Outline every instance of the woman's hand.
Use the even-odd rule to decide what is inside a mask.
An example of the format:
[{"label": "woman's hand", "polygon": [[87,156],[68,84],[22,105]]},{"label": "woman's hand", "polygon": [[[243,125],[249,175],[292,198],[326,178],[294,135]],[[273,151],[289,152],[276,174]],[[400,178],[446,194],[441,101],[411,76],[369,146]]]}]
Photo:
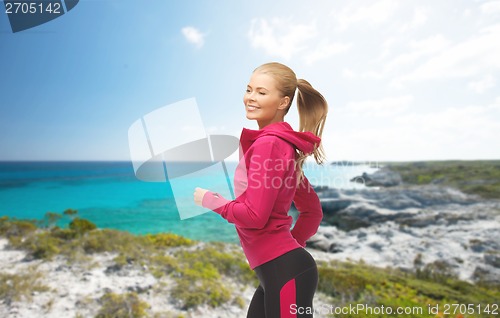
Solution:
[{"label": "woman's hand", "polygon": [[197,187],[195,188],[194,197],[194,201],[196,205],[202,206],[202,201],[205,194],[208,190]]}]

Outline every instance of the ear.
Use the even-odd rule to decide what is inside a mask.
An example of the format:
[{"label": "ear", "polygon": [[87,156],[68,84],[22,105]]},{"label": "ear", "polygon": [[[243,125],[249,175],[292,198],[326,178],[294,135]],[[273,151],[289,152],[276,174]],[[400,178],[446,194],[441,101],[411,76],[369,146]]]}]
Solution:
[{"label": "ear", "polygon": [[287,109],[290,102],[290,98],[287,96],[286,96],[281,99],[280,104],[278,108],[279,109]]}]

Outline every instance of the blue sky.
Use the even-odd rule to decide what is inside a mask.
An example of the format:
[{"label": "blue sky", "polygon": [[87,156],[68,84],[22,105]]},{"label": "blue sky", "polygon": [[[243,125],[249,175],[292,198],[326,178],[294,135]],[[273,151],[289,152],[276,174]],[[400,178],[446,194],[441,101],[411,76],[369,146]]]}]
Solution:
[{"label": "blue sky", "polygon": [[[323,138],[328,160],[384,161],[466,159],[500,159],[498,133],[500,126],[500,18],[500,1],[313,1],[276,1],[271,3],[262,1],[177,1],[81,0],[74,9],[61,17],[32,29],[16,33],[11,32],[6,14],[0,12],[0,160],[130,160],[127,130],[135,120],[160,107],[191,97],[196,98],[207,132],[239,136],[242,127],[257,129],[256,123],[246,120],[242,99],[252,69],[267,61],[279,61],[292,67],[298,76],[311,82],[329,101],[330,110]],[[295,107],[285,118],[297,129],[298,118]]]}]

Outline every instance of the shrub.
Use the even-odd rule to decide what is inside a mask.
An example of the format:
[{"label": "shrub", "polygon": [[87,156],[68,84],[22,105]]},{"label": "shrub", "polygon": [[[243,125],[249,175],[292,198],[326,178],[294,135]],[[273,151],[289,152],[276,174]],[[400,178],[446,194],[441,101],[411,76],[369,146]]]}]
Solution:
[{"label": "shrub", "polygon": [[97,318],[115,318],[128,317],[138,318],[146,316],[146,310],[150,307],[149,304],[139,299],[138,295],[132,292],[123,294],[109,293],[104,294],[100,299],[101,304],[102,304],[96,317]]},{"label": "shrub", "polygon": [[365,289],[367,285],[374,285],[383,282],[383,276],[378,275],[362,264],[355,264],[332,262],[331,261],[330,266],[319,266],[318,269],[319,275],[318,290],[323,292],[328,295],[332,296],[345,302],[349,302],[357,300]]},{"label": "shrub", "polygon": [[69,227],[73,230],[80,235],[81,235],[85,233],[96,229],[97,228],[95,224],[88,220],[80,218],[75,218],[70,222]]},{"label": "shrub", "polygon": [[213,266],[221,273],[229,277],[235,278],[243,283],[251,283],[257,287],[258,283],[256,276],[247,264],[243,255],[240,251],[233,254],[226,252],[222,252],[212,247],[205,247],[205,248],[191,252],[185,251],[180,251],[176,253],[176,257],[182,260],[192,267],[192,263],[200,261],[207,264],[211,264]]},{"label": "shrub", "polygon": [[36,259],[50,259],[61,252],[61,240],[55,237],[51,236],[50,232],[40,232],[28,237],[22,241],[11,241],[11,244],[19,248],[26,250],[30,255]]},{"label": "shrub", "polygon": [[64,215],[68,216],[73,219],[74,217],[78,212],[77,210],[69,208],[70,209],[66,209],[63,213]]},{"label": "shrub", "polygon": [[208,262],[206,258],[208,256],[202,252],[206,249],[193,252],[183,251],[177,251],[176,257],[180,265],[177,268],[177,276],[175,277],[176,285],[172,291],[173,295],[181,302],[183,309],[193,308],[203,304],[208,304],[213,307],[218,306],[230,300],[230,291],[221,284],[220,280],[221,276],[216,266],[216,262]]},{"label": "shrub", "polygon": [[58,238],[64,241],[70,241],[76,238],[77,236],[77,232],[71,229],[62,229],[58,227],[56,227],[51,230],[51,235],[56,238]]},{"label": "shrub", "polygon": [[0,235],[8,238],[16,236],[19,237],[23,237],[28,235],[36,231],[37,227],[35,223],[37,221],[29,220],[9,220],[8,216],[4,216],[0,218]]},{"label": "shrub", "polygon": [[420,279],[428,280],[436,282],[446,282],[450,278],[455,278],[456,276],[453,271],[453,270],[447,261],[439,260],[434,261],[434,262],[427,264],[421,270],[420,268],[416,270],[416,277]]},{"label": "shrub", "polygon": [[14,274],[0,273],[0,297],[7,305],[14,301],[20,301],[24,299],[30,301],[32,298],[32,292],[44,292],[49,290],[49,288],[38,281],[41,279],[41,274],[31,267],[21,274]]},{"label": "shrub", "polygon": [[[495,303],[500,296],[500,290],[497,286],[493,288],[485,288],[467,283],[447,275],[439,281],[418,279],[417,274],[389,268],[384,269],[362,264],[334,262],[326,263],[318,262],[319,278],[318,290],[331,297],[330,302],[337,306],[364,304],[376,307],[390,307],[394,310],[398,307],[412,307],[416,310],[421,310],[421,314],[407,315],[411,317],[435,317],[428,314],[426,306],[439,304],[440,308],[444,308],[444,304],[488,304]],[[336,317],[356,317],[356,315],[344,314]],[[357,316],[368,317],[375,317],[361,312]],[[376,317],[392,317],[395,315],[381,314]],[[486,312],[476,317],[491,317]],[[440,270],[446,269],[437,264]]]},{"label": "shrub", "polygon": [[176,278],[177,285],[171,290],[175,297],[181,301],[183,309],[188,309],[196,307],[203,304],[207,304],[212,307],[216,307],[228,302],[231,298],[231,291],[224,286],[219,280],[189,279],[184,278]]},{"label": "shrub", "polygon": [[190,246],[194,244],[194,241],[184,237],[171,233],[161,233],[157,234],[149,234],[145,236],[155,247],[160,248],[170,247],[185,246]]},{"label": "shrub", "polygon": [[40,227],[43,228],[51,228],[55,226],[58,220],[62,219],[62,215],[54,212],[48,212],[43,216],[45,217],[38,222]]},{"label": "shrub", "polygon": [[166,255],[156,255],[151,258],[152,267],[152,272],[154,276],[158,278],[166,274],[170,274],[175,271],[179,271],[179,263],[176,258]]}]

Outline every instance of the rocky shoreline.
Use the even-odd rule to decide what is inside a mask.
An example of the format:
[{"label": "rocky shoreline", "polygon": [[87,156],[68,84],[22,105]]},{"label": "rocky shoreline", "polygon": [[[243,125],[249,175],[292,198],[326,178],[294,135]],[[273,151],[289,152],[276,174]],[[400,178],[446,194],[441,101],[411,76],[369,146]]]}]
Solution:
[{"label": "rocky shoreline", "polygon": [[308,247],[331,253],[334,259],[340,260],[363,261],[370,265],[395,267],[407,270],[439,270],[467,281],[475,283],[479,282],[495,284],[500,284],[500,212],[500,200],[483,199],[475,195],[466,194],[456,189],[437,184],[421,185],[409,185],[403,184],[398,174],[384,167],[371,175],[364,174],[351,181],[365,180],[366,184],[378,187],[352,190],[332,189],[325,187],[316,188],[322,203],[324,215],[323,222],[317,234],[309,240]]}]

